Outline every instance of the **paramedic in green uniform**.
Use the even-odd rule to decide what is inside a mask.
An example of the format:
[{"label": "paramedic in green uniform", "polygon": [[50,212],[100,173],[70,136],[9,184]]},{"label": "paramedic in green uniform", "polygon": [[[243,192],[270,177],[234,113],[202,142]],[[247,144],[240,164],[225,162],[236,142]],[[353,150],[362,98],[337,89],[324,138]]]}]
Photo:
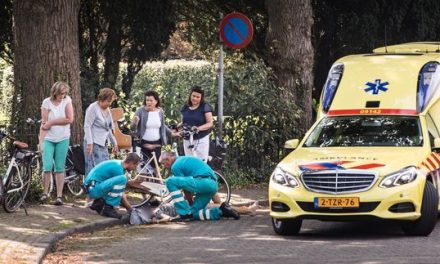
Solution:
[{"label": "paramedic in green uniform", "polygon": [[119,218],[121,217],[114,208],[120,204],[128,180],[125,175],[125,171],[131,171],[136,169],[140,159],[136,153],[129,153],[123,161],[119,160],[109,160],[101,162],[92,169],[86,178],[84,183],[87,189],[88,196],[94,200],[93,204],[89,207],[93,210],[95,210],[102,215],[108,217]]},{"label": "paramedic in green uniform", "polygon": [[[172,176],[166,180],[166,185],[173,199],[177,213],[182,221],[189,221],[193,219],[198,220],[217,220],[221,217],[232,217],[239,220],[240,215],[226,203],[222,203],[220,207],[206,208],[206,207],[218,189],[217,177],[212,169],[202,160],[196,157],[188,156],[184,156],[176,157],[175,153],[169,152],[164,152],[161,156],[161,162],[164,167],[170,170]],[[185,200],[181,189],[195,194],[195,199],[191,207],[186,199]]]}]

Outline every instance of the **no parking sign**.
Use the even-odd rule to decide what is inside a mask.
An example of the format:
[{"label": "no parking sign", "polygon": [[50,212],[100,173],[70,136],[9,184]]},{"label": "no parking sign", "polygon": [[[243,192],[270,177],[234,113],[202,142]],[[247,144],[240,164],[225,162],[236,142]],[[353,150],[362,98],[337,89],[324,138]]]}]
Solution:
[{"label": "no parking sign", "polygon": [[251,22],[248,17],[241,13],[235,12],[227,15],[223,18],[220,24],[220,32],[221,38],[226,45],[231,48],[237,49],[246,47],[252,39],[253,35],[253,26]]}]

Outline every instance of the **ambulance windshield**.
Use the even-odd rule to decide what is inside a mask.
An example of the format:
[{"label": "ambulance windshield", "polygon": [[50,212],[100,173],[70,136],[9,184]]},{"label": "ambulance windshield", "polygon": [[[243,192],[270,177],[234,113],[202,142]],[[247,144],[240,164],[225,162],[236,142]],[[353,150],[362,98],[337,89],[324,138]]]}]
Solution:
[{"label": "ambulance windshield", "polygon": [[304,147],[338,147],[361,146],[422,146],[423,140],[419,118],[411,116],[339,116],[337,117],[326,117],[317,125],[305,142]]}]

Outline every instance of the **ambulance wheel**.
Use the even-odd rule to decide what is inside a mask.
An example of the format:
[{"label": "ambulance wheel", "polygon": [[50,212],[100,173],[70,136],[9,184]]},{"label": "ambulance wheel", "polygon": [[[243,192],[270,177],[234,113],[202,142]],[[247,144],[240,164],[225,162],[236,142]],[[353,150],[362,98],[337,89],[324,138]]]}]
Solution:
[{"label": "ambulance wheel", "polygon": [[438,206],[439,198],[437,190],[431,182],[427,181],[424,188],[423,198],[422,199],[421,214],[420,218],[414,221],[406,221],[402,223],[402,229],[406,235],[417,236],[427,236],[432,232],[435,227],[437,220],[438,210]]},{"label": "ambulance wheel", "polygon": [[272,223],[275,233],[282,235],[288,236],[297,235],[299,232],[301,228],[302,223],[302,219],[280,219],[272,218]]}]

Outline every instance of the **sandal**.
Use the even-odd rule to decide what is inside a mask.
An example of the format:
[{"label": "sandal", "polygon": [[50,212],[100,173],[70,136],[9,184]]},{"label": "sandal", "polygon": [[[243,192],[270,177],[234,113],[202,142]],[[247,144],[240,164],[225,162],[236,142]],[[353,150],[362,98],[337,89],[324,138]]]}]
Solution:
[{"label": "sandal", "polygon": [[55,200],[54,205],[59,206],[63,205],[64,203],[62,197],[57,197],[56,202]]},{"label": "sandal", "polygon": [[43,204],[47,203],[48,199],[48,195],[47,194],[43,194],[40,198],[39,201],[42,205]]}]

